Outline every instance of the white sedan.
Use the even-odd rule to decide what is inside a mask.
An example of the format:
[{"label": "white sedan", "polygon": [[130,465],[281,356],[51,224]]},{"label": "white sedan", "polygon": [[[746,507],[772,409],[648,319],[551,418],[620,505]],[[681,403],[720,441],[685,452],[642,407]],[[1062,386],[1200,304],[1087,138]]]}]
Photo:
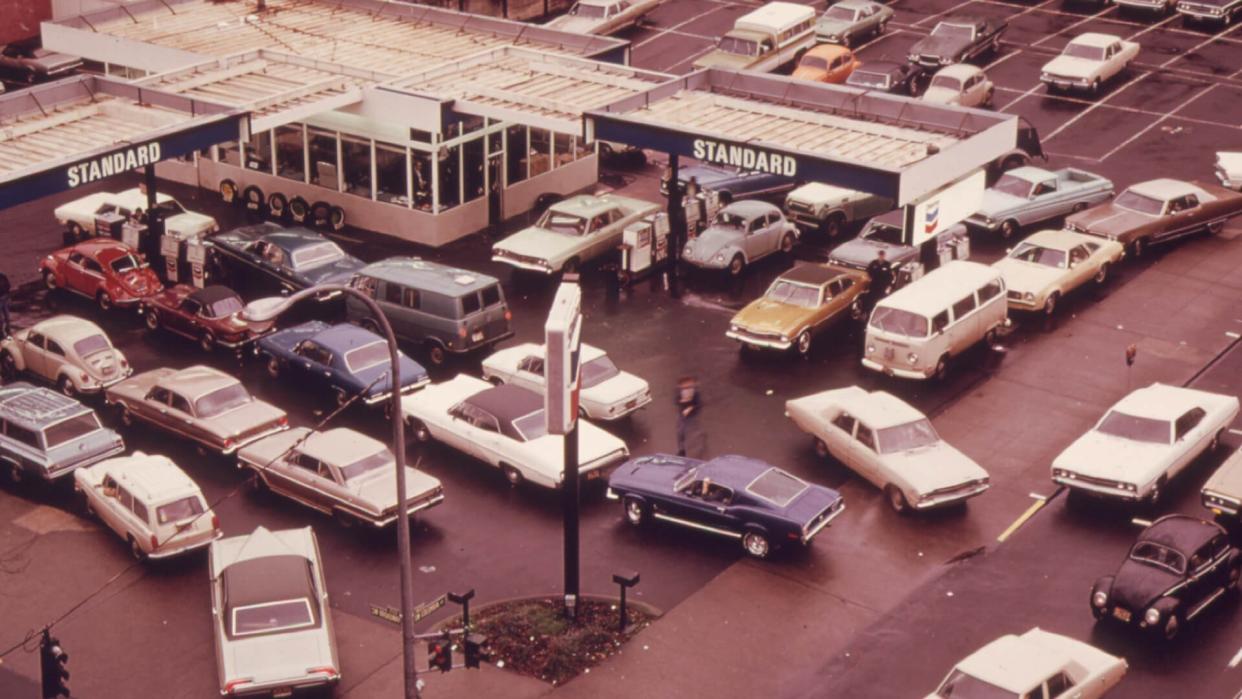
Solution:
[{"label": "white sedan", "polygon": [[1102,286],[1107,280],[1110,267],[1120,262],[1124,255],[1124,248],[1119,242],[1065,230],[1045,230],[1033,234],[1021,242],[1005,257],[993,264],[1003,277],[1008,291],[1008,305],[1011,310],[1040,311],[1049,315],[1053,314],[1059,302],[1065,295],[1089,282]]},{"label": "white sedan", "polygon": [[88,320],[71,315],[59,315],[39,322],[29,328],[16,331],[0,343],[0,372],[8,381],[23,371],[56,385],[62,392],[71,397],[79,393],[96,393],[130,376],[132,369],[122,352],[114,347],[107,335],[99,326]]},{"label": "white sedan", "polygon": [[566,32],[582,34],[609,35],[636,24],[649,12],[659,5],[662,0],[579,0],[563,15],[543,24],[547,28]]},{"label": "white sedan", "polygon": [[1052,90],[1084,89],[1096,95],[1103,84],[1127,68],[1136,57],[1140,48],[1137,42],[1127,41],[1110,34],[1089,32],[1080,35],[1069,42],[1058,56],[1043,66],[1040,79]]},{"label": "white sedan", "polygon": [[1053,461],[1052,481],[1079,492],[1128,501],[1158,501],[1169,479],[1181,472],[1200,454],[1217,446],[1224,432],[1239,413],[1239,398],[1193,389],[1155,383],[1150,386],[1136,390],[1112,406],[1095,427],[1073,443]]},{"label": "white sedan", "polygon": [[821,392],[786,402],[786,413],[801,429],[814,437],[815,451],[822,457],[832,456],[884,491],[891,507],[898,512],[920,510],[962,502],[985,491],[990,486],[988,473],[968,457],[941,439],[928,419],[916,409],[887,392],[869,392],[857,386]]},{"label": "white sedan", "polygon": [[[513,486],[528,481],[544,487],[558,488],[563,480],[563,438],[547,433],[543,396],[516,385],[493,386],[485,381],[465,374],[402,398],[403,413],[416,440],[426,442],[435,439],[499,468]],[[579,420],[579,474],[586,480],[603,478],[607,469],[625,459],[630,452],[624,442],[585,420]]]},{"label": "white sedan", "polygon": [[1036,697],[1095,699],[1102,697],[1121,681],[1128,669],[1125,659],[1104,652],[1086,643],[1061,635],[1034,628],[1019,636],[1011,634],[996,639],[958,663],[936,690],[924,699],[954,699],[972,697],[987,697],[991,699],[1026,699]]},{"label": "white sedan", "polygon": [[[593,419],[611,421],[630,415],[651,402],[652,398],[648,382],[634,375],[620,370],[602,349],[583,343],[580,352],[580,414]],[[546,349],[541,344],[525,343],[517,346],[500,350],[491,355],[482,362],[483,377],[497,384],[505,383],[520,386],[542,395],[545,391],[544,361]]]}]

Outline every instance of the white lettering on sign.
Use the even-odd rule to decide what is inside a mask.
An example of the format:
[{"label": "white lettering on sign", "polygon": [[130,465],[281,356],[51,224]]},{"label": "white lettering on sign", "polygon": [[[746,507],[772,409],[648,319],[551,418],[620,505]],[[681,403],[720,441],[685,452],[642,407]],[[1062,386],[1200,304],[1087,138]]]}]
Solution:
[{"label": "white lettering on sign", "polygon": [[797,175],[797,162],[794,157],[765,151],[738,144],[731,144],[696,138],[693,142],[693,158],[705,162],[731,166],[744,170],[793,177]]},{"label": "white lettering on sign", "polygon": [[108,177],[158,162],[161,158],[161,148],[159,142],[152,142],[107,155],[69,167],[67,173],[68,188],[73,188]]}]

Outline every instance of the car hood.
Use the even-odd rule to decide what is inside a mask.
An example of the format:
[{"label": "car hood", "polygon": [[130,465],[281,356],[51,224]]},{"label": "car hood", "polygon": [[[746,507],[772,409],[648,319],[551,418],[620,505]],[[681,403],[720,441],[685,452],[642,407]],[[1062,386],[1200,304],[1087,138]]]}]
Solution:
[{"label": "car hood", "polygon": [[956,104],[960,102],[961,94],[957,91],[942,87],[931,86],[927,89],[921,98],[924,101],[940,104]]},{"label": "car hood", "polygon": [[661,454],[659,457],[641,457],[625,462],[612,473],[609,480],[610,486],[639,491],[669,493],[675,480],[688,468],[698,463],[691,459]]},{"label": "car hood", "polygon": [[751,330],[763,332],[775,332],[787,335],[809,319],[815,310],[766,298],[760,298],[747,305],[732,319],[732,323]]},{"label": "car hood", "polygon": [[221,650],[224,662],[221,668],[225,682],[239,678],[250,678],[257,684],[306,677],[308,668],[335,666],[336,662],[326,626],[322,622],[320,627],[305,630],[230,640],[226,640]]},{"label": "car hood", "polygon": [[996,219],[1025,206],[1029,203],[1027,199],[1019,197],[994,189],[986,189],[983,195],[981,206],[977,213]]},{"label": "car hood", "polygon": [[583,399],[606,404],[612,404],[648,390],[649,386],[646,381],[633,374],[623,371],[615,376],[590,388],[581,389]]},{"label": "car hood", "polygon": [[736,178],[737,175],[727,170],[692,165],[679,168],[678,179],[683,184],[688,183],[690,178],[694,178],[701,187],[709,188],[713,185]]},{"label": "car hood", "polygon": [[1221,151],[1216,154],[1219,165],[1230,177],[1242,176],[1242,152],[1231,152]]},{"label": "car hood", "polygon": [[816,23],[816,31],[820,34],[838,36],[846,32],[853,26],[853,22],[839,19],[820,17]]},{"label": "car hood", "polygon": [[685,247],[685,257],[693,260],[706,262],[726,248],[737,245],[741,238],[743,232],[739,229],[733,229],[713,226],[708,228],[698,236],[688,241]]},{"label": "car hood", "polygon": [[921,494],[926,494],[940,489],[954,487],[973,481],[987,479],[989,474],[970,458],[952,446],[944,442],[938,443],[924,448],[898,453],[886,454],[882,457],[888,466],[905,477],[915,491]]},{"label": "car hood", "polygon": [[996,262],[993,266],[1000,271],[1005,281],[1006,287],[1010,290],[1024,293],[1029,292],[1037,294],[1055,283],[1062,277],[1065,271],[1047,266],[1006,257]]},{"label": "car hood", "polygon": [[910,54],[955,58],[960,53],[972,44],[968,38],[963,37],[931,36],[924,38],[915,43],[909,50]]},{"label": "car hood", "polygon": [[1057,76],[1073,78],[1086,78],[1092,76],[1098,69],[1100,64],[1096,61],[1075,57],[1060,55],[1044,65],[1042,71]]},{"label": "car hood", "polygon": [[1070,216],[1066,221],[1067,226],[1075,226],[1086,232],[1106,237],[1120,235],[1151,223],[1156,217],[1138,213],[1109,204],[1104,204]]},{"label": "car hood", "polygon": [[757,57],[739,55],[717,50],[711,52],[695,60],[693,64],[695,68],[728,68],[739,69],[747,67]]},{"label": "car hood", "polygon": [[1181,577],[1171,572],[1127,558],[1120,567],[1115,577],[1109,597],[1114,604],[1119,604],[1140,615],[1174,585],[1181,581]]},{"label": "car hood", "polygon": [[579,246],[581,239],[576,237],[558,233],[532,226],[524,229],[495,244],[493,250],[503,250],[521,255],[550,261],[568,255]]},{"label": "car hood", "polygon": [[841,244],[832,250],[830,257],[830,262],[838,262],[846,266],[864,270],[869,263],[875,259],[879,250],[883,250],[891,264],[903,263],[915,257],[914,249],[906,246],[894,245],[866,238],[857,238]]},{"label": "car hood", "polygon": [[309,269],[297,271],[297,275],[307,282],[308,286],[331,283],[343,284],[350,280],[355,273],[365,267],[366,263],[352,256],[347,255],[332,262]]},{"label": "car hood", "polygon": [[1170,445],[1139,442],[1103,434],[1093,430],[1079,438],[1054,460],[1053,467],[1069,470],[1082,475],[1136,484],[1140,486],[1157,478],[1170,458]]},{"label": "car hood", "polygon": [[195,212],[185,212],[173,216],[165,220],[165,226],[168,231],[182,234],[186,237],[211,231],[217,227],[216,221],[213,217]]},{"label": "car hood", "polygon": [[[363,477],[347,482],[347,487],[353,494],[369,503],[378,513],[397,506],[396,472],[391,468],[381,468]],[[411,501],[427,496],[441,486],[440,480],[426,473],[408,466],[405,468],[406,492],[407,500]]]}]

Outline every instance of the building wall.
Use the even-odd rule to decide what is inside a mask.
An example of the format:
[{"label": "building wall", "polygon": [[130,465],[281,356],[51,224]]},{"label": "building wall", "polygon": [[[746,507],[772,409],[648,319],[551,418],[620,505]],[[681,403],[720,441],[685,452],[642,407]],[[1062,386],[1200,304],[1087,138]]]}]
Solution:
[{"label": "building wall", "polygon": [[4,18],[0,25],[0,44],[16,42],[36,37],[40,34],[40,22],[51,19],[52,11],[50,0],[0,0],[0,18]]}]

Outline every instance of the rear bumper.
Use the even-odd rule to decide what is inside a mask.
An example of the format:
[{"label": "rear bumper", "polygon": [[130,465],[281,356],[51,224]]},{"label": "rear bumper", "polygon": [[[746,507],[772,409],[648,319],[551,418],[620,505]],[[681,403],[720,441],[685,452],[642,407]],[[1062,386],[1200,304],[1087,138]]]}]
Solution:
[{"label": "rear bumper", "polygon": [[843,502],[839,508],[819,523],[812,529],[802,535],[801,539],[801,543],[805,545],[809,544],[813,539],[817,535],[833,521],[843,513],[847,506]]},{"label": "rear bumper", "polygon": [[147,558],[153,560],[160,560],[183,555],[208,546],[214,541],[223,537],[223,531],[217,529],[212,536],[186,545],[170,545],[157,552],[148,552]]},{"label": "rear bumper", "polygon": [[[414,501],[408,505],[407,514],[412,515],[440,504],[443,502],[445,497],[443,493],[439,493],[433,496]],[[387,517],[380,519],[368,520],[371,525],[378,529],[385,528],[395,523],[399,515],[395,513]]]}]

